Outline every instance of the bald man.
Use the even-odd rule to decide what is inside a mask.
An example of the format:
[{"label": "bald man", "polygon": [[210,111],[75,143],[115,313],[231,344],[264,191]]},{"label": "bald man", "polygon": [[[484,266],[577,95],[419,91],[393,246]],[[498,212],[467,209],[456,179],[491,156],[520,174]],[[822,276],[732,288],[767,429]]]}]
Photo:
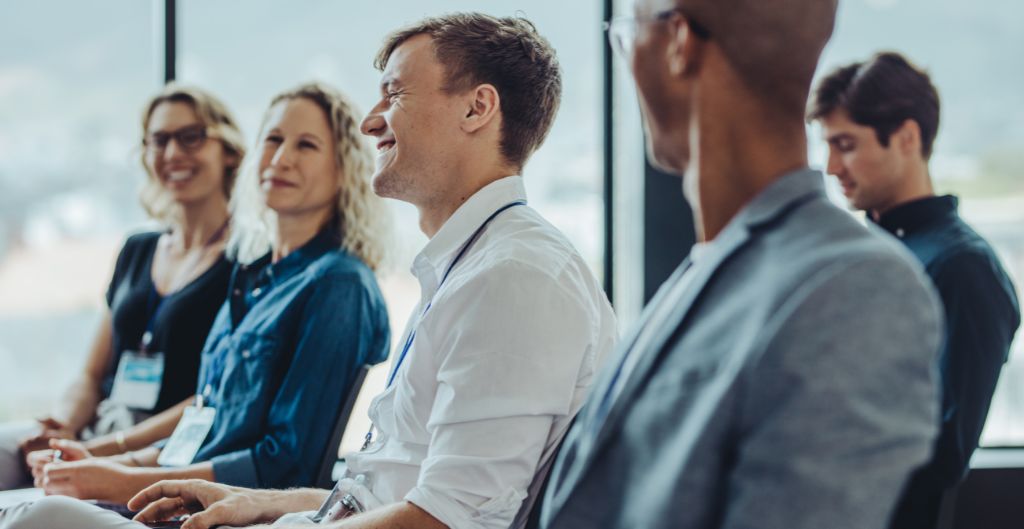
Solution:
[{"label": "bald man", "polygon": [[681,176],[683,192],[694,210],[699,243],[655,297],[639,325],[601,374],[558,455],[544,499],[540,524],[547,529],[847,529],[883,528],[912,469],[926,460],[937,429],[936,358],[942,330],[940,306],[920,267],[898,243],[862,225],[827,200],[821,173],[807,168],[804,110],[816,62],[833,29],[836,0],[637,0],[633,17],[611,22],[611,42],[629,64],[637,84],[652,163]]}]

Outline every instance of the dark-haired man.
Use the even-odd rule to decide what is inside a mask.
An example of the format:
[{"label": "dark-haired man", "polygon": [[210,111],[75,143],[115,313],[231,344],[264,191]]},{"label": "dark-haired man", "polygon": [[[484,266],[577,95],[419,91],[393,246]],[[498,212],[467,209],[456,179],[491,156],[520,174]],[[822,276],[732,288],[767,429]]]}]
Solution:
[{"label": "dark-haired man", "polygon": [[[128,506],[144,510],[137,518],[152,521],[192,511],[184,529],[204,529],[216,525],[236,526],[277,520],[277,527],[318,523],[338,528],[497,529],[520,527],[553,454],[585,397],[596,369],[616,340],[615,318],[599,283],[565,237],[527,205],[521,170],[551,128],[561,96],[560,70],[553,49],[526,19],[457,14],[426,20],[389,37],[376,60],[383,72],[380,100],[362,123],[362,132],[377,139],[378,154],[374,188],[378,194],[412,203],[419,209],[421,230],[431,239],[413,263],[413,273],[420,282],[422,298],[398,347],[386,390],[372,402],[369,413],[374,425],[361,452],[347,455],[348,472],[334,490],[254,491],[198,481],[160,483],[140,493]],[[138,523],[107,516],[75,500],[46,498],[4,529],[67,527],[139,527]],[[325,419],[333,419],[337,410],[324,410]],[[285,515],[320,507],[320,512]]]},{"label": "dark-haired man", "polygon": [[916,472],[904,492],[892,521],[892,529],[933,529],[937,524],[942,496],[963,478],[980,436],[999,375],[1021,317],[1014,288],[991,246],[958,216],[955,196],[935,196],[928,168],[939,123],[939,96],[928,75],[897,53],[888,52],[837,69],[820,81],[812,101],[810,118],[819,121],[829,147],[828,172],[838,179],[852,207],[867,212],[870,219],[903,242],[924,265],[944,302],[947,332],[939,358],[942,384],[941,430],[932,460]]},{"label": "dark-haired man", "polygon": [[611,21],[610,37],[636,78],[652,162],[683,177],[682,188],[695,213],[699,244],[652,301],[638,330],[624,339],[625,346],[603,370],[558,455],[543,502],[541,526],[550,529],[859,529],[883,527],[911,470],[926,460],[936,431],[937,389],[933,364],[942,331],[938,303],[919,265],[897,243],[867,229],[825,197],[823,175],[808,168],[804,110],[818,58],[832,31],[836,0],[636,0],[633,16]]}]

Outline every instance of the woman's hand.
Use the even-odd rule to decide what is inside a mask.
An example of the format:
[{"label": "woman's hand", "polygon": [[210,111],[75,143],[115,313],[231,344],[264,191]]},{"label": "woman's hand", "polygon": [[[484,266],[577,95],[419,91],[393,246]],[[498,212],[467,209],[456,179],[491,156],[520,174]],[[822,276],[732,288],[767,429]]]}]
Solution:
[{"label": "woman's hand", "polygon": [[273,521],[284,514],[282,502],[288,494],[284,491],[261,491],[228,486],[201,480],[160,481],[140,492],[128,502],[128,509],[139,511],[134,520],[146,523],[165,521],[181,515],[190,515],[181,529],[206,529],[220,525],[240,527]]},{"label": "woman's hand", "polygon": [[60,461],[75,461],[87,459],[93,457],[90,452],[86,449],[82,443],[70,440],[51,439],[49,443],[50,449],[33,451],[27,456],[26,461],[34,480],[35,487],[43,487],[43,479],[44,467],[48,464],[55,462],[55,457],[58,450],[60,451]]},{"label": "woman's hand", "polygon": [[88,458],[68,462],[52,462],[43,467],[42,487],[47,495],[64,495],[82,499],[92,499],[124,504],[143,486],[138,469],[125,466],[105,458]]},{"label": "woman's hand", "polygon": [[45,417],[38,420],[42,429],[38,434],[22,439],[18,444],[22,454],[26,457],[32,452],[46,449],[51,439],[76,439],[76,433],[59,421],[50,417]]}]

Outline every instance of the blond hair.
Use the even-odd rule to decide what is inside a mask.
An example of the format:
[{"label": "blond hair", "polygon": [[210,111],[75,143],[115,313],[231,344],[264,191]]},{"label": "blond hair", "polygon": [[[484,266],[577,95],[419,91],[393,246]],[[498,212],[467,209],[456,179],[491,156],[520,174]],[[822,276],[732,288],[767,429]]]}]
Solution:
[{"label": "blond hair", "polygon": [[[202,124],[206,126],[210,137],[220,141],[226,154],[235,160],[225,167],[223,178],[223,191],[226,197],[230,199],[239,168],[246,151],[243,137],[237,122],[224,103],[210,93],[197,87],[169,83],[146,104],[142,117],[142,128],[143,138],[147,134],[153,112],[161,103],[187,103],[193,110]],[[164,223],[172,223],[176,204],[147,165],[145,149],[142,149],[140,158],[148,177],[140,193],[141,205],[150,217]]]},{"label": "blond hair", "polygon": [[[358,112],[352,102],[338,90],[321,83],[307,83],[279,94],[273,98],[263,119],[257,141],[262,137],[272,108],[281,102],[304,98],[323,110],[333,136],[339,191],[335,204],[335,214],[331,218],[338,222],[342,248],[360,259],[372,270],[379,270],[384,263],[390,232],[390,215],[382,199],[373,192],[371,181],[373,166],[371,150],[360,130]],[[258,163],[255,156],[246,165],[238,181],[232,201],[232,234],[228,244],[228,254],[241,263],[252,262],[270,250],[273,233],[272,227],[276,216],[264,203],[259,192]]]}]

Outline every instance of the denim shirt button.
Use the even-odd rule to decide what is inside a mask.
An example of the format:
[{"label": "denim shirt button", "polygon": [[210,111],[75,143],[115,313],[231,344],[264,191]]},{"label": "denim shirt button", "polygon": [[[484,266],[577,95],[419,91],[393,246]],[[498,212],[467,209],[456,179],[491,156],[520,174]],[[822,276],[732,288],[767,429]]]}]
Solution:
[{"label": "denim shirt button", "polygon": [[253,289],[252,293],[253,297],[258,297],[262,293],[262,289],[258,287],[254,289]]},{"label": "denim shirt button", "polygon": [[242,357],[248,359],[251,355],[251,351],[248,349],[247,349],[242,352]]}]

